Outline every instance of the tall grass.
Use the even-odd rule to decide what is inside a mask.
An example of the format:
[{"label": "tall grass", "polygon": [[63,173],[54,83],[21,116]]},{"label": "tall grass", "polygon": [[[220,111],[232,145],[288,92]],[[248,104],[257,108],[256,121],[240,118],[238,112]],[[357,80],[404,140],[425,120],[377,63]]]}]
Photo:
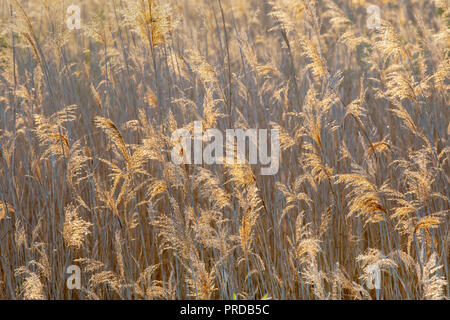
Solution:
[{"label": "tall grass", "polygon": [[[381,29],[369,30],[366,24],[368,3],[363,0],[185,0],[75,1],[82,6],[82,30],[67,30],[66,1],[28,1],[4,0],[0,7],[0,299],[233,299],[259,299],[266,295],[275,299],[445,299],[449,297],[449,134],[450,8],[448,0],[370,1],[381,7]],[[193,121],[202,121],[203,129],[279,128],[282,152],[279,172],[273,176],[261,176],[257,165],[176,165],[170,161],[171,133],[180,128],[193,129]],[[66,269],[72,264],[82,267],[81,289],[68,290]],[[372,273],[377,267],[381,275],[381,288],[370,288]]]}]

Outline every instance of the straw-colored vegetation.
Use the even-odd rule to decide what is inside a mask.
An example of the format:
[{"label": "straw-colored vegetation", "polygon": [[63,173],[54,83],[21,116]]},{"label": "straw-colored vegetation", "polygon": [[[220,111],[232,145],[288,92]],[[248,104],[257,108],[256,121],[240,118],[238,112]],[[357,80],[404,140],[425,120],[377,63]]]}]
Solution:
[{"label": "straw-colored vegetation", "polygon": [[[366,0],[72,0],[82,8],[82,30],[69,30],[66,25],[68,0],[1,0],[0,9],[0,299],[233,299],[260,299],[266,295],[274,299],[444,299],[449,297],[449,136],[450,6],[448,0],[373,0],[381,9],[381,29],[369,30]],[[279,128],[282,152],[278,174],[261,177],[258,165],[175,165],[170,159],[172,131],[183,127],[192,130],[194,121],[202,121],[204,128]],[[81,289],[68,290],[66,269],[72,264],[82,267]],[[370,288],[373,272],[378,269],[381,275],[381,289]]]}]

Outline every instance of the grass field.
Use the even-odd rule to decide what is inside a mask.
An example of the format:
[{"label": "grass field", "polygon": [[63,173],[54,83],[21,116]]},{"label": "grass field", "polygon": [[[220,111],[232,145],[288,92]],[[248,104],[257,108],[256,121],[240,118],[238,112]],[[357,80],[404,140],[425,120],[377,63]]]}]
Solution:
[{"label": "grass field", "polygon": [[[1,0],[0,9],[0,299],[286,299],[449,299],[449,274],[449,177],[450,1],[444,0],[217,0]],[[181,127],[193,132],[193,121],[201,121],[203,129],[277,129],[280,133],[280,163],[276,175],[261,175],[258,164],[175,164],[170,158],[175,142],[170,136]],[[78,289],[68,286],[71,265],[81,268]],[[73,11],[67,11],[70,5],[79,6],[81,29],[73,28]]]}]

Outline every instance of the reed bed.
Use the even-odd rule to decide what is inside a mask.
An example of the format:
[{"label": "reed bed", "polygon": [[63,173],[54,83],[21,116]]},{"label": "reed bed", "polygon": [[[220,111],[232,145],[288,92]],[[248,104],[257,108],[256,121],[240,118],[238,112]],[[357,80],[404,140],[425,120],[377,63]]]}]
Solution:
[{"label": "reed bed", "polygon": [[[449,139],[450,3],[445,0],[372,0],[381,10],[381,26],[369,30],[366,0],[110,0],[74,0],[72,4],[81,6],[81,30],[69,30],[66,25],[68,0],[3,0],[0,7],[0,299],[234,299],[449,299]],[[281,155],[279,172],[271,176],[259,175],[259,165],[176,165],[171,161],[172,133],[181,127],[192,131],[193,121],[201,121],[204,129],[275,128],[280,130]],[[81,268],[81,289],[67,288],[67,268],[73,264]],[[379,288],[370,287],[374,269],[381,275]]]}]

